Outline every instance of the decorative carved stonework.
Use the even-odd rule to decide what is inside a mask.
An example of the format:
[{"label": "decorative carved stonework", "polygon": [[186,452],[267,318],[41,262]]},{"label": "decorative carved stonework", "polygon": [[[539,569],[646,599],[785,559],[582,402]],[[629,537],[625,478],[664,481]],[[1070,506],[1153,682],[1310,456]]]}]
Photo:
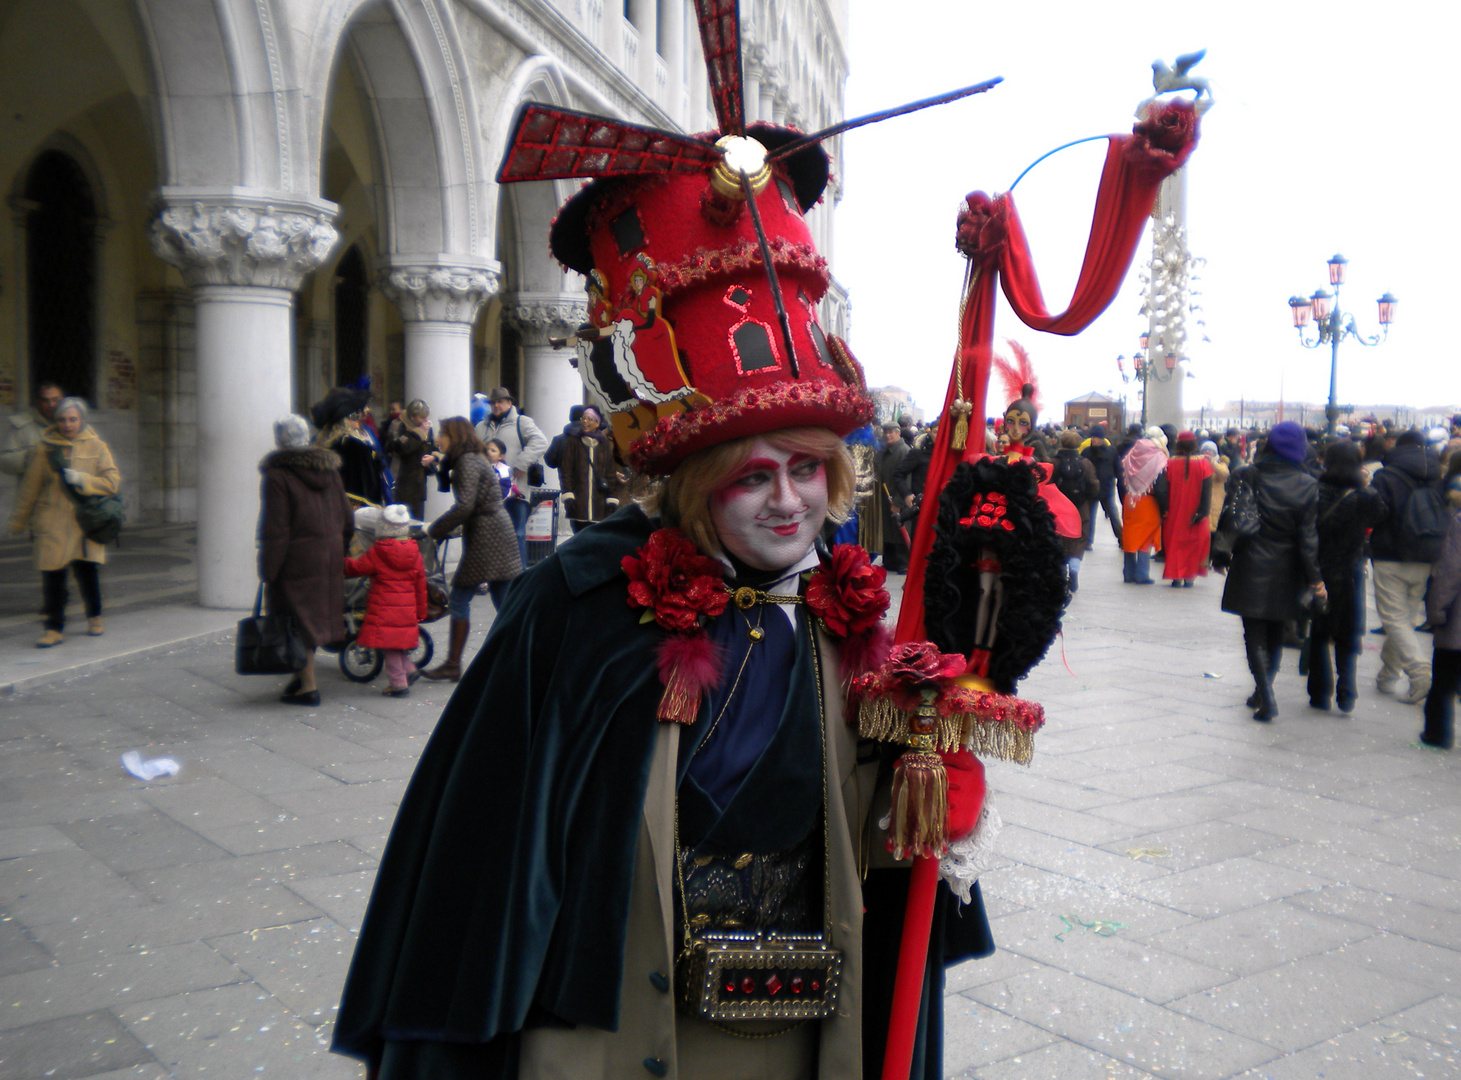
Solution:
[{"label": "decorative carved stonework", "polygon": [[377,280],[382,293],[397,305],[404,320],[414,322],[429,321],[469,324],[474,322],[482,303],[498,291],[500,280],[500,267],[495,263],[449,265],[445,264],[401,263],[383,267]]},{"label": "decorative carved stonework", "polygon": [[180,270],[189,285],[243,285],[297,290],[304,276],[322,264],[337,241],[333,204],[282,196],[278,198],[244,193],[165,189],[158,196],[159,208],[149,228],[149,238],[157,255]]},{"label": "decorative carved stonework", "polygon": [[548,338],[566,336],[587,321],[587,305],[583,295],[556,293],[518,293],[504,298],[502,315],[504,320],[520,333],[524,346],[537,347],[548,346]]}]

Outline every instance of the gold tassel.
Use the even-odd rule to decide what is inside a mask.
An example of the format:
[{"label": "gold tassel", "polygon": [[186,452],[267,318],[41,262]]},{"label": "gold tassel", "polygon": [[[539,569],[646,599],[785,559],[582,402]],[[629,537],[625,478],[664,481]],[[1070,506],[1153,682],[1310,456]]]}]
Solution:
[{"label": "gold tassel", "polygon": [[666,684],[657,712],[657,719],[684,724],[693,724],[698,717],[700,706],[700,692],[683,674],[678,664],[673,670]]},{"label": "gold tassel", "polygon": [[950,447],[955,450],[965,450],[969,431],[969,413],[960,408],[965,404],[961,401],[955,401],[953,408],[956,418],[952,432]]},{"label": "gold tassel", "polygon": [[892,782],[890,824],[888,832],[888,847],[896,860],[912,856],[939,857],[947,850],[947,818],[948,786],[947,773],[940,757],[934,750],[918,748],[905,752],[896,763]]}]

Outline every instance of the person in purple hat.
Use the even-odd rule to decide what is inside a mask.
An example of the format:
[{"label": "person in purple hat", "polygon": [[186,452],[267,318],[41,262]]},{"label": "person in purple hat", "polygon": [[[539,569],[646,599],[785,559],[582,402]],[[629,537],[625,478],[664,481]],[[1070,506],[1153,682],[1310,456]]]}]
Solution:
[{"label": "person in purple hat", "polygon": [[1256,689],[1248,701],[1256,721],[1271,721],[1278,713],[1272,684],[1281,660],[1284,623],[1303,614],[1302,607],[1324,603],[1327,597],[1319,565],[1316,523],[1318,500],[1318,482],[1303,467],[1309,444],[1302,428],[1294,422],[1275,424],[1253,465],[1237,470],[1228,488],[1229,503],[1245,484],[1253,490],[1261,524],[1259,533],[1237,540],[1222,600],[1222,610],[1242,617],[1247,658]]}]

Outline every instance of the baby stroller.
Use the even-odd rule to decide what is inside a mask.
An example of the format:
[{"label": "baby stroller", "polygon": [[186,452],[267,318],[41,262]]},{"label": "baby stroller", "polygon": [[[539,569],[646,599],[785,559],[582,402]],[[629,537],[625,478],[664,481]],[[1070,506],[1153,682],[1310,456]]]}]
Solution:
[{"label": "baby stroller", "polygon": [[[380,650],[357,644],[357,639],[366,611],[370,582],[369,578],[353,578],[346,580],[344,614],[347,635],[339,652],[339,665],[342,672],[351,682],[368,683],[375,679],[383,669],[385,657]],[[423,553],[427,574],[428,616],[425,622],[435,621],[444,613],[446,590],[441,556],[444,552],[444,542],[440,550],[427,539]],[[380,507],[365,506],[355,510],[356,540],[362,553],[374,542],[380,514]],[[425,668],[434,656],[434,640],[423,624],[419,630],[418,646],[407,655],[418,669]],[[426,538],[423,526],[412,525],[410,537],[418,542]]]}]

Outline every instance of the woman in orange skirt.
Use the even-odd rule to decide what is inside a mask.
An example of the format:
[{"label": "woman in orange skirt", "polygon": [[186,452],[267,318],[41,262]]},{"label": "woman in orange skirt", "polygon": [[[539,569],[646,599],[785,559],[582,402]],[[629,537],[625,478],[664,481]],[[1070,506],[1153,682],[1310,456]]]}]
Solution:
[{"label": "woman in orange skirt", "polygon": [[1122,548],[1124,553],[1123,582],[1145,585],[1154,584],[1150,572],[1151,553],[1162,546],[1162,514],[1153,490],[1167,463],[1167,453],[1151,438],[1142,438],[1135,443],[1122,460],[1122,474],[1124,482]]}]

